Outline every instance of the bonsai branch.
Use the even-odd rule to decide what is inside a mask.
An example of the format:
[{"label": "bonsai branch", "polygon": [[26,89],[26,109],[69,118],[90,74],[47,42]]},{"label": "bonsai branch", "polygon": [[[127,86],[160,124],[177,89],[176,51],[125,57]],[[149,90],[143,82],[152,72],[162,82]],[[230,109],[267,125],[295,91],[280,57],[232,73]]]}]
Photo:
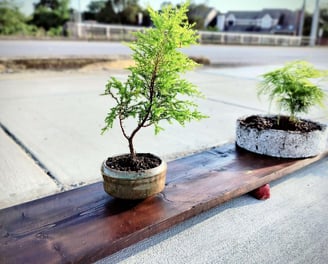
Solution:
[{"label": "bonsai branch", "polygon": [[152,125],[152,123],[146,124],[151,114],[154,99],[155,93],[155,85],[157,76],[158,68],[161,58],[162,58],[161,53],[161,49],[157,54],[156,59],[154,64],[154,68],[152,72],[152,75],[149,87],[149,105],[147,109],[146,110],[146,114],[142,120],[142,121],[138,123],[138,126],[134,129],[129,137],[125,137],[128,139],[130,152],[132,159],[136,159],[136,155],[133,144],[133,140],[136,134],[142,127],[146,127]]},{"label": "bonsai branch", "polygon": [[129,137],[126,132],[124,128],[123,119],[120,113],[119,117],[119,121],[120,127],[124,137],[127,139],[129,139]]}]

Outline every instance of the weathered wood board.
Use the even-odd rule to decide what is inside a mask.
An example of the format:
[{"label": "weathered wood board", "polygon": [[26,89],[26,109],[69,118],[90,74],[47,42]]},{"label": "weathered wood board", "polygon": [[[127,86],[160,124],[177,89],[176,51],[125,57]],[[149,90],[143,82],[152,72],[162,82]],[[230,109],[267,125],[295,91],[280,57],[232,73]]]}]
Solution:
[{"label": "weathered wood board", "polygon": [[327,153],[314,158],[295,160],[274,158],[253,154],[236,148],[234,144],[228,144],[223,146],[205,151],[177,160],[168,163],[168,171],[166,187],[163,193],[142,201],[124,201],[112,198],[104,192],[101,182],[2,210],[0,212],[0,263],[91,263],[151,236],[226,201],[242,195],[267,183],[277,179],[325,157]]}]

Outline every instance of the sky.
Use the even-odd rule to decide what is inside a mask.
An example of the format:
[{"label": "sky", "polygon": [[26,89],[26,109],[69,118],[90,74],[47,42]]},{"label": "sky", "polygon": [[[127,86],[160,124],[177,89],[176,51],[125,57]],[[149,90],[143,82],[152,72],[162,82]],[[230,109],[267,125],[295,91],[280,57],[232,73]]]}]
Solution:
[{"label": "sky", "polygon": [[[264,8],[285,8],[293,10],[301,9],[304,0],[193,0],[190,2],[197,4],[205,3],[208,6],[213,7],[223,13],[230,11],[236,10],[240,11],[253,10],[260,10]],[[40,2],[37,0],[11,0],[16,2],[23,12],[28,15],[33,12],[33,3]],[[78,11],[80,7],[82,11],[86,10],[88,5],[92,0],[70,0],[70,6]],[[139,0],[140,5],[146,8],[148,4],[156,10],[160,7],[161,3],[166,0]],[[306,0],[306,8],[309,12],[313,11],[316,0]],[[167,0],[174,4],[185,2],[180,0]],[[328,0],[320,0],[320,4],[328,5]]]}]

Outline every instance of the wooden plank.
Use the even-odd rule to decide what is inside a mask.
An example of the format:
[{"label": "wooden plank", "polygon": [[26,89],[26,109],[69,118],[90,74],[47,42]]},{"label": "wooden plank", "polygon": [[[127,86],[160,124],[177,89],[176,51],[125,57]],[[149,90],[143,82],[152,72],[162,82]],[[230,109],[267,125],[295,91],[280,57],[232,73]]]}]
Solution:
[{"label": "wooden plank", "polygon": [[296,160],[272,158],[253,154],[235,147],[233,143],[170,162],[168,168],[167,184],[164,192],[155,196],[142,201],[124,201],[112,198],[104,192],[101,182],[84,187],[9,208],[0,211],[0,263],[91,263],[118,251],[224,202],[239,196],[325,157],[327,153],[314,158]]}]

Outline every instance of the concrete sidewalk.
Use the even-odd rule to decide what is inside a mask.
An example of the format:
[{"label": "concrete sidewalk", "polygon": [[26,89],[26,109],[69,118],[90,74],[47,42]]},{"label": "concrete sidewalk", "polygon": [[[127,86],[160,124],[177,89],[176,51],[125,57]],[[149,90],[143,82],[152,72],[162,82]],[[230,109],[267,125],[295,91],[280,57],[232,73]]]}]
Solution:
[{"label": "concrete sidewalk", "polygon": [[[121,134],[118,125],[102,137],[100,133],[107,110],[113,105],[109,97],[99,96],[103,91],[107,80],[111,75],[123,80],[128,72],[115,70],[110,72],[103,71],[89,72],[68,71],[64,72],[29,72],[0,75],[0,121],[3,127],[13,138],[1,133],[3,147],[1,151],[3,158],[0,163],[2,186],[0,197],[2,208],[80,186],[102,180],[99,169],[102,161],[111,155],[128,152],[127,143]],[[152,128],[142,130],[136,139],[136,151],[141,152],[150,152],[155,153],[169,160],[230,141],[234,141],[235,121],[240,116],[255,113],[267,113],[267,103],[258,101],[255,90],[258,80],[258,75],[276,67],[276,64],[267,66],[218,69],[204,67],[185,75],[188,79],[200,87],[206,98],[197,100],[200,111],[210,116],[208,119],[190,123],[185,126],[163,124],[165,131],[155,136]],[[328,122],[328,116],[319,111],[312,111],[309,116],[323,122]],[[11,149],[16,144],[15,148],[25,149],[27,153],[6,152],[5,149]],[[35,171],[35,162],[42,165]],[[16,186],[15,182],[22,183]]]},{"label": "concrete sidewalk", "polygon": [[[123,139],[117,126],[104,136],[99,135],[106,112],[112,104],[109,98],[100,96],[110,75],[122,79],[126,78],[126,71],[106,71],[86,72],[69,71],[67,72],[30,72],[0,75],[0,121],[7,134],[0,130],[0,168],[1,176],[0,208],[3,208],[101,180],[100,171],[100,164],[108,156],[127,151],[127,144]],[[272,198],[265,202],[260,202],[246,195],[187,221],[167,231],[115,254],[99,263],[298,263],[327,263],[328,259],[326,248],[328,241],[328,230],[327,226],[328,212],[327,194],[328,184],[328,158],[274,183],[272,190]],[[175,124],[171,126],[163,124],[166,130],[155,137],[151,128],[137,136],[136,147],[139,152],[153,152],[164,157],[168,160],[230,141],[234,141],[235,120],[240,116],[255,113],[267,113],[267,103],[258,100],[255,89],[259,75],[280,65],[266,65],[268,66],[217,69],[211,68],[203,68],[187,74],[187,78],[200,87],[206,98],[198,100],[201,111],[210,116],[208,119],[188,124],[184,128]],[[314,110],[308,116],[322,122],[328,123],[328,117],[325,112]],[[328,83],[324,83],[324,88],[328,90]]]}]

